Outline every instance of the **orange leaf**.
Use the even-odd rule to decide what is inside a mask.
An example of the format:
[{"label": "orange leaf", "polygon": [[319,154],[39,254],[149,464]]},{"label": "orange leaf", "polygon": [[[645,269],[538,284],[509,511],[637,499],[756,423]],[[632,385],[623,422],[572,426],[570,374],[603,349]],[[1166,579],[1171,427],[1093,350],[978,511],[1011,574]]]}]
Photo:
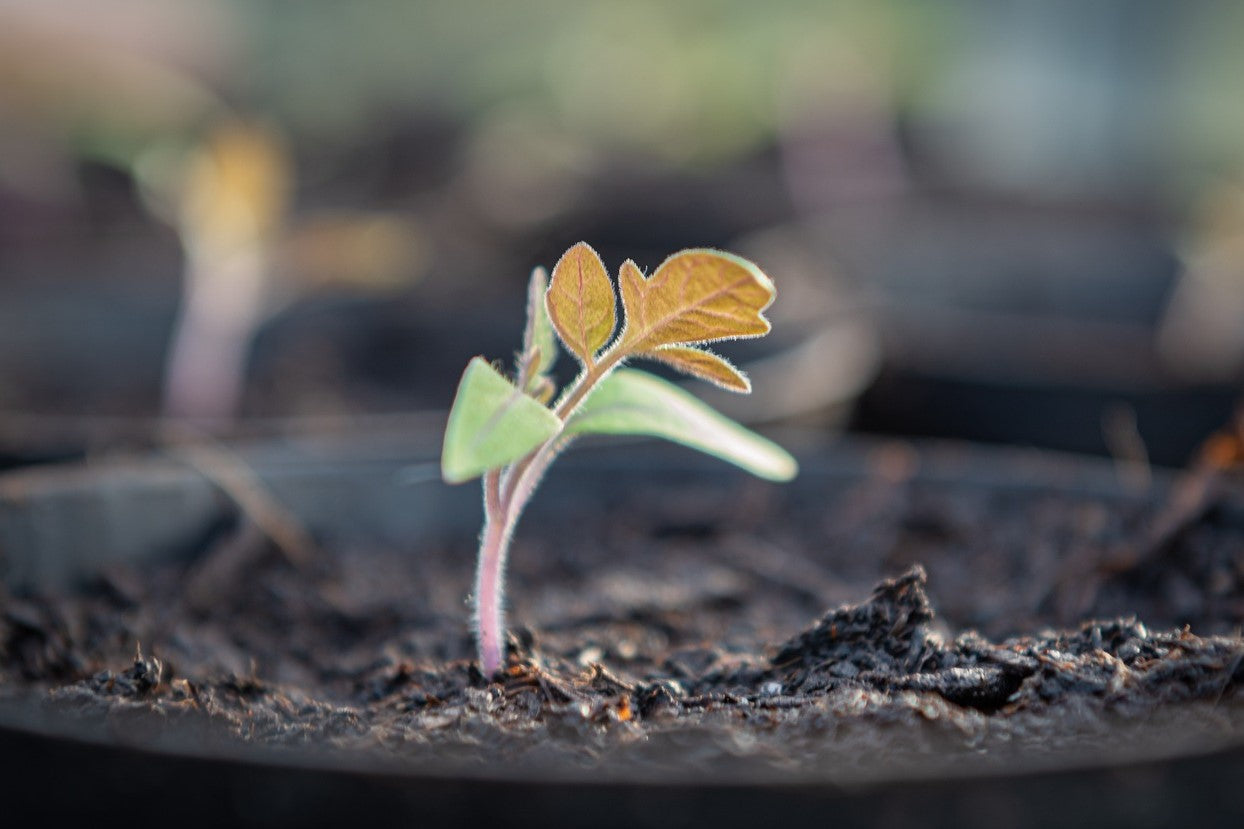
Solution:
[{"label": "orange leaf", "polygon": [[751,384],[747,377],[726,360],[718,355],[699,348],[680,346],[664,346],[635,356],[650,358],[664,363],[680,371],[708,381],[728,390],[744,393],[751,392]]},{"label": "orange leaf", "polygon": [[674,254],[659,266],[651,277],[645,278],[630,259],[622,267],[619,279],[626,321],[621,347],[628,354],[647,353],[660,346],[702,343],[718,340],[761,336],[769,332],[770,325],[761,312],[773,302],[775,291],[772,283],[753,263],[727,253],[706,249],[693,249]]},{"label": "orange leaf", "polygon": [[598,254],[586,243],[580,242],[566,252],[553,269],[550,286],[546,298],[546,306],[554,328],[569,350],[586,365],[591,365],[595,354],[609,341],[616,326],[615,294],[606,269]]}]

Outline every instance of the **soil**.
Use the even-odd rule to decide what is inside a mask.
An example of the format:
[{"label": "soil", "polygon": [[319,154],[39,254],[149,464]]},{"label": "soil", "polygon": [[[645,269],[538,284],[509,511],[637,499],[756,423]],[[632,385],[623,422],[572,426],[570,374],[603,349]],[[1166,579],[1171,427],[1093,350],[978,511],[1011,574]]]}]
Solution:
[{"label": "soil", "polygon": [[0,698],[38,700],[39,711],[114,740],[151,745],[191,736],[198,748],[305,748],[365,765],[409,771],[634,779],[846,780],[1046,765],[1238,743],[1244,724],[1244,481],[1224,476],[1174,527],[1168,520],[1172,489],[1161,481],[1143,495],[1052,479],[1034,455],[1031,484],[1010,474],[993,481],[924,473],[925,456],[903,443],[874,447],[854,477],[804,475],[803,483],[782,488],[724,472],[714,476],[618,474],[599,499],[556,471],[517,534],[510,562],[511,659],[502,676],[490,681],[475,668],[466,604],[474,553],[471,533],[421,549],[335,549],[294,566],[243,521],[220,531],[193,560],[140,570],[115,567],[80,591],[0,595]]}]

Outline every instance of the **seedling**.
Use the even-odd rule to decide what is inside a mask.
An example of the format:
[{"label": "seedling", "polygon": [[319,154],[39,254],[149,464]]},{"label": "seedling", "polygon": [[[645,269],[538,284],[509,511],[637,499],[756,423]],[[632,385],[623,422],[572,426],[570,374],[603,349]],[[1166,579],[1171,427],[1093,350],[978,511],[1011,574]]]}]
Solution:
[{"label": "seedling", "polygon": [[[448,419],[442,455],[442,475],[447,482],[460,483],[482,475],[485,513],[477,565],[474,610],[480,664],[485,675],[493,676],[503,662],[503,575],[509,544],[519,516],[551,462],[577,436],[587,434],[636,434],[665,438],[721,458],[763,478],[782,482],[795,476],[798,464],[783,448],[728,419],[678,387],[648,373],[622,366],[628,359],[652,359],[735,392],[750,393],[750,380],[730,363],[702,346],[715,341],[764,336],[771,328],[763,313],[776,296],[773,284],[753,263],[731,254],[709,249],[684,250],[669,257],[647,278],[632,260],[624,262],[618,275],[624,323],[618,331],[615,291],[603,261],[589,245],[580,242],[560,257],[550,279],[542,268],[534,270],[529,284],[526,328],[512,379],[481,357],[472,358],[463,375]],[[558,393],[549,372],[557,355],[557,338],[582,367],[576,379]]]}]

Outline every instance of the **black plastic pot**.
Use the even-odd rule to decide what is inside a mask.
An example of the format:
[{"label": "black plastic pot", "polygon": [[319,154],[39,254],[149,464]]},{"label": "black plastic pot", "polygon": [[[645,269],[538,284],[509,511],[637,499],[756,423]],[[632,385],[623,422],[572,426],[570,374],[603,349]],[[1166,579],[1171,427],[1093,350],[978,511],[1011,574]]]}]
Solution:
[{"label": "black plastic pot", "polygon": [[[1241,825],[1244,806],[1234,794],[1244,768],[1238,713],[1222,713],[1231,726],[1218,735],[1171,741],[1168,734],[1113,750],[1109,733],[1091,755],[1068,752],[951,766],[934,758],[915,770],[801,768],[786,782],[767,772],[749,781],[746,764],[709,775],[689,764],[685,772],[646,777],[527,767],[456,768],[451,764],[402,767],[317,749],[268,749],[180,739],[174,729],[153,742],[120,721],[94,722],[65,718],[33,701],[9,698],[0,707],[0,753],[5,813],[43,818],[169,820],[182,825],[428,825],[759,826],[832,821],[836,824],[958,826]],[[233,509],[211,483],[175,460],[118,460],[84,466],[48,467],[0,477],[0,573],[9,591],[73,585],[118,560],[151,562],[189,554]],[[428,446],[387,440],[239,448],[277,499],[299,515],[326,545],[385,544],[413,550],[438,537],[468,544],[478,528],[479,506],[475,487],[444,487]],[[961,448],[900,451],[916,481],[947,492],[973,490],[1019,499],[1070,492],[1098,504],[1155,505],[1164,500],[1171,480],[1160,474],[1151,490],[1133,495],[1120,486],[1114,467],[1088,459]],[[574,454],[553,472],[525,520],[526,525],[654,480],[707,493],[738,485],[740,477],[680,449],[644,446]],[[791,497],[814,500],[874,473],[878,456],[894,447],[849,443],[826,449],[808,448]]]}]

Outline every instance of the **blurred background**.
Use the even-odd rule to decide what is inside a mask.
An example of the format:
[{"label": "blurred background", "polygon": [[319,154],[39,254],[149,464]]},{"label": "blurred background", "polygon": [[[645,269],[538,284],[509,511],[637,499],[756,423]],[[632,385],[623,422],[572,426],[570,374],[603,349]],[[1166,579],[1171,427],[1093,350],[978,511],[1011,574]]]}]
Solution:
[{"label": "blurred background", "polygon": [[711,395],[713,403],[753,423],[1003,442],[1183,464],[1209,434],[1230,420],[1244,380],[1244,5],[1230,0],[960,0],[756,2],[333,2],[329,0],[0,0],[0,466],[72,457],[118,440],[139,440],[165,415],[227,431],[258,423],[405,423],[435,432],[469,356],[508,357],[519,342],[526,277],[582,238],[615,269],[628,256],[648,270],[680,247],[717,246],[754,258],[779,286],[772,337],[725,349],[756,381],[752,398]]}]

